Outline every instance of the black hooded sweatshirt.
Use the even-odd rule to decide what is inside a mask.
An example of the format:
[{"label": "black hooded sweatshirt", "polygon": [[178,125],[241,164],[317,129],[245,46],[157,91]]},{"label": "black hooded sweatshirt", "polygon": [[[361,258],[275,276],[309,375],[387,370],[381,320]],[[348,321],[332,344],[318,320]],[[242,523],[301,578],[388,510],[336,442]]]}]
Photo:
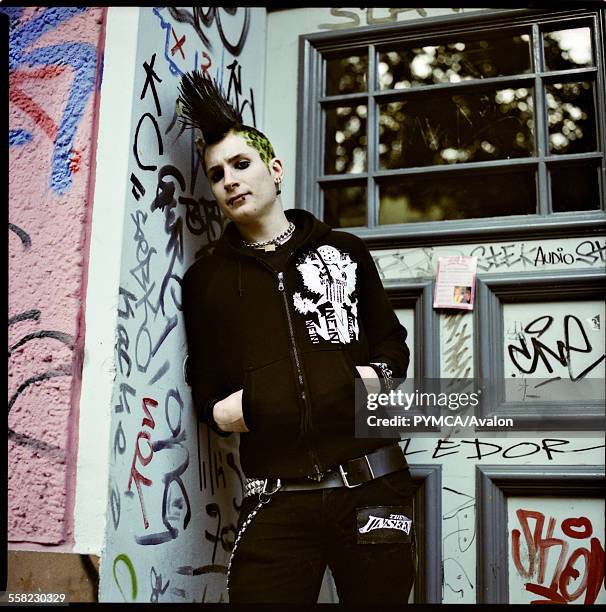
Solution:
[{"label": "black hooded sweatshirt", "polygon": [[221,434],[211,414],[214,403],[243,388],[243,417],[249,432],[240,434],[240,461],[247,478],[298,478],[329,471],[341,463],[395,442],[390,438],[356,438],[354,434],[354,377],[358,376],[355,366],[384,361],[396,378],[405,378],[410,354],[405,342],[407,333],[395,315],[365,243],[353,234],[333,230],[304,209],[285,210],[287,219],[294,222],[298,230],[287,244],[293,252],[281,269],[275,269],[255,250],[241,245],[236,226],[229,223],[211,255],[195,261],[183,278],[183,307],[188,345],[188,379],[199,418]]}]

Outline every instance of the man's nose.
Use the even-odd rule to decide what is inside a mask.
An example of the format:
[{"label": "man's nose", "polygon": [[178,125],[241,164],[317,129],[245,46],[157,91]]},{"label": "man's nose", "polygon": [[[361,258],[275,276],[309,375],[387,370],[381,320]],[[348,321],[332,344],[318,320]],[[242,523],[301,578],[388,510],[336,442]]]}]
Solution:
[{"label": "man's nose", "polygon": [[230,171],[226,169],[225,171],[224,169],[224,179],[225,189],[229,191],[233,189],[237,184],[236,179],[234,175],[232,175]]}]

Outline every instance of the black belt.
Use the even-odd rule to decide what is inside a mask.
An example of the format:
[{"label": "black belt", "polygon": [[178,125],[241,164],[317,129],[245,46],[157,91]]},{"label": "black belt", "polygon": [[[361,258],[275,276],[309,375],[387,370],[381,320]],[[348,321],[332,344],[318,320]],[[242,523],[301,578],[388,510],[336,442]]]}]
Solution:
[{"label": "black belt", "polygon": [[[312,476],[307,478],[291,479],[270,478],[264,481],[259,479],[259,489],[268,494],[278,491],[298,491],[342,487],[353,488],[372,480],[407,467],[407,462],[400,446],[397,444],[383,447],[371,453],[345,462],[334,469],[324,474],[319,481],[311,480]],[[255,487],[250,487],[254,490],[250,494],[257,492]]]}]

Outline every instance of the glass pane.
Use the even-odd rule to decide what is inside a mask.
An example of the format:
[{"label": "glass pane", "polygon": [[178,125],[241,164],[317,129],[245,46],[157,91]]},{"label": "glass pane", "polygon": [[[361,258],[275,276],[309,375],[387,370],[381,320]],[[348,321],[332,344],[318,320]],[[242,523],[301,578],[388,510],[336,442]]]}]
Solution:
[{"label": "glass pane", "polygon": [[446,43],[428,46],[402,46],[380,53],[378,71],[380,89],[400,89],[440,83],[454,83],[466,80],[527,73],[531,70],[530,37],[526,34],[492,34],[481,37],[460,35]]},{"label": "glass pane", "polygon": [[360,55],[351,55],[326,58],[326,95],[336,95],[363,92],[367,90],[368,57],[365,53]]},{"label": "glass pane", "polygon": [[557,212],[596,210],[600,209],[598,170],[595,166],[577,165],[564,166],[557,164],[550,169],[552,202],[552,211]]},{"label": "glass pane", "polygon": [[333,228],[344,227],[363,226],[367,226],[367,219],[366,186],[338,186],[338,187],[323,188],[324,196],[324,221]]},{"label": "glass pane", "polygon": [[570,83],[558,83],[546,86],[546,93],[548,112],[550,153],[565,154],[596,151],[596,126],[592,82],[572,82]]},{"label": "glass pane", "polygon": [[449,93],[416,96],[406,101],[380,105],[379,128],[379,151],[380,167],[386,169],[483,161],[531,156],[534,152],[533,131],[533,101],[531,88],[523,87],[455,94]]},{"label": "glass pane", "polygon": [[400,180],[380,185],[379,190],[380,205],[379,214],[379,224],[386,224],[463,219],[531,214],[536,213],[536,193],[534,169],[497,173],[477,173],[473,175],[408,177]]},{"label": "glass pane", "polygon": [[545,33],[543,37],[545,65],[547,70],[561,70],[578,68],[592,65],[592,55],[591,34],[589,26],[582,28],[578,28],[554,31]]},{"label": "glass pane", "polygon": [[367,115],[367,108],[364,104],[353,107],[340,107],[326,110],[326,131],[325,174],[354,173],[360,173],[365,171],[367,166],[366,148],[367,144],[366,119]]}]

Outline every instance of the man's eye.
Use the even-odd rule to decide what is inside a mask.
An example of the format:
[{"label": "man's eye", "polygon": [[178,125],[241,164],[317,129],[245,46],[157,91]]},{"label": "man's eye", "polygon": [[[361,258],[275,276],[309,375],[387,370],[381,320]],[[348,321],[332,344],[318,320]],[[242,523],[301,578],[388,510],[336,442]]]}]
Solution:
[{"label": "man's eye", "polygon": [[236,168],[241,170],[245,169],[250,165],[250,161],[248,160],[241,160],[236,163]]}]

